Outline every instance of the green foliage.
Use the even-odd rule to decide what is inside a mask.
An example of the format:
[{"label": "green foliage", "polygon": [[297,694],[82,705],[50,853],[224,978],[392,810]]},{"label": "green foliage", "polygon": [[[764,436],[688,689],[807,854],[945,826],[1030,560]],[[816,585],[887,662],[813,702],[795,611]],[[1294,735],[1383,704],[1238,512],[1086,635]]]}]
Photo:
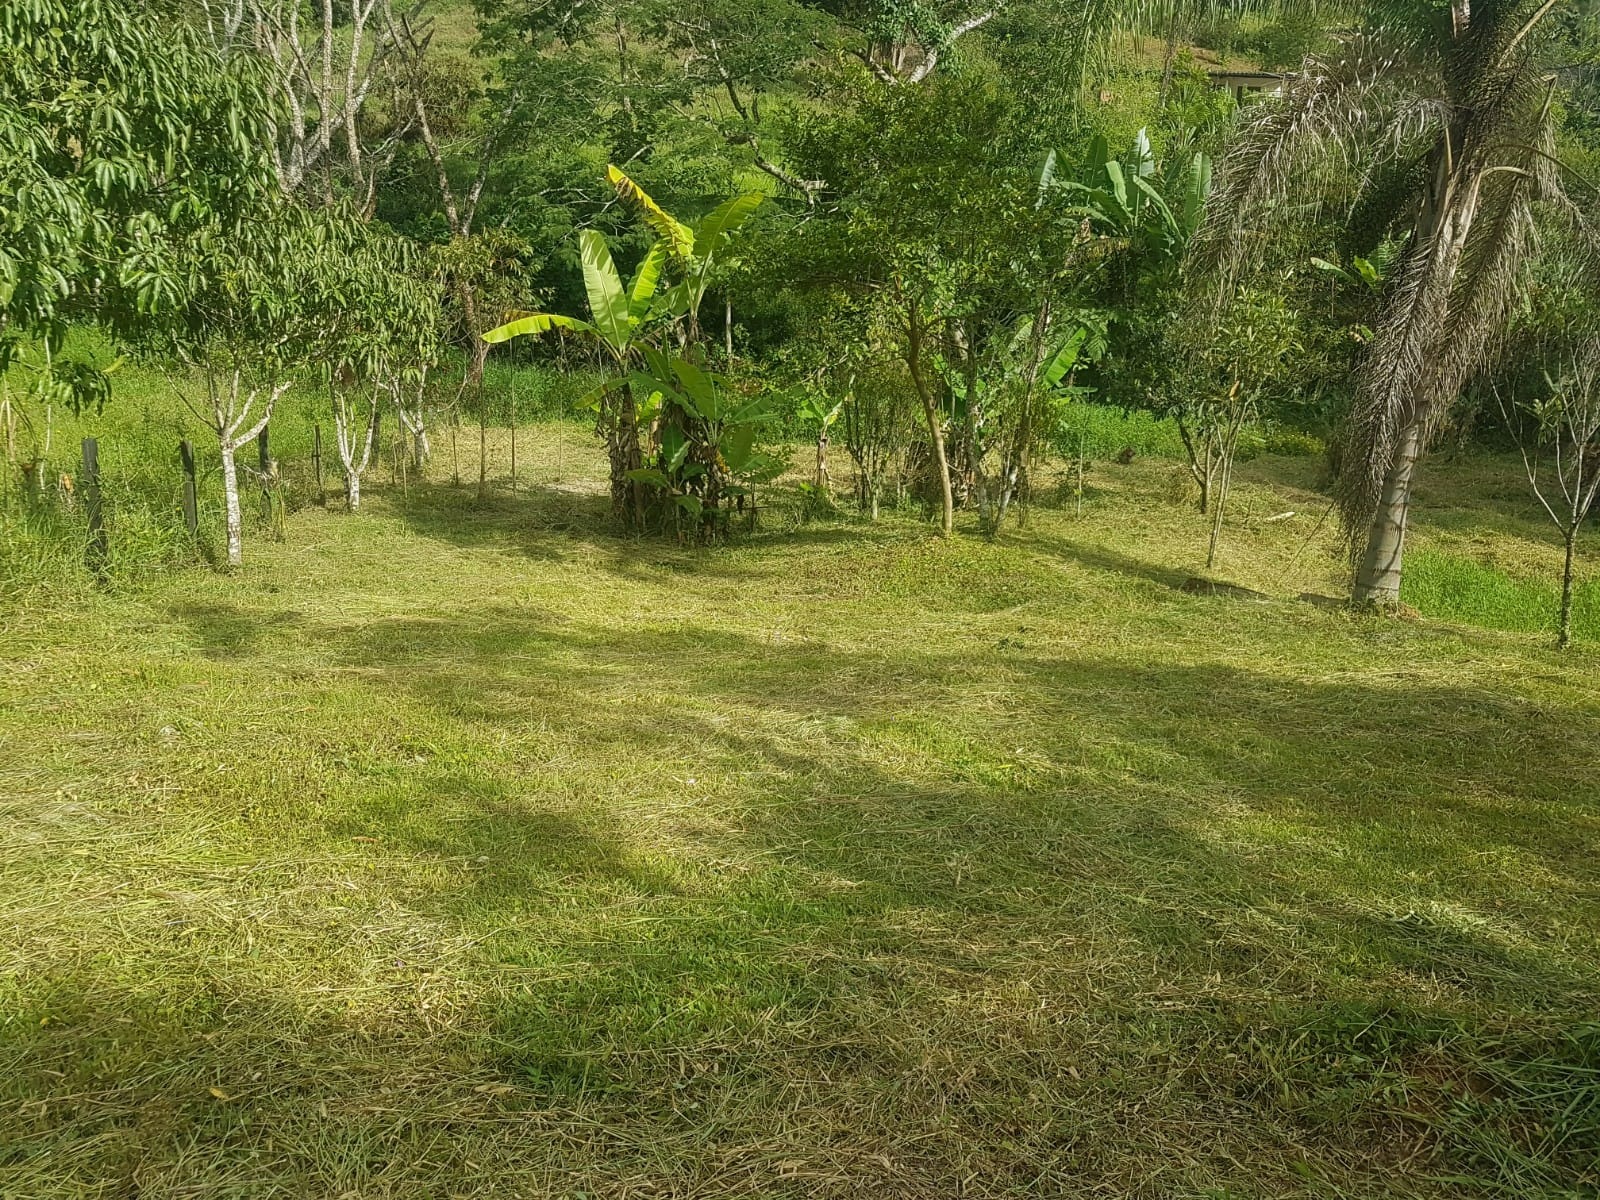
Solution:
[{"label": "green foliage", "polygon": [[[614,504],[639,524],[646,517],[638,488],[658,489],[676,526],[685,515],[700,532],[719,535],[725,522],[724,503],[742,498],[753,483],[775,475],[773,460],[755,451],[756,429],[773,418],[767,400],[742,395],[724,375],[705,369],[698,322],[699,309],[716,266],[735,231],[749,219],[764,198],[757,193],[727,200],[692,227],[669,214],[635,181],[612,165],[606,179],[657,235],[626,287],[619,275],[604,233],[590,228],[579,233],[590,321],[549,313],[521,313],[483,336],[494,345],[521,336],[562,330],[588,336],[605,350],[615,375],[591,391],[612,460]],[[663,290],[663,272],[673,272],[678,278]],[[679,345],[667,350],[676,333]]]},{"label": "green foliage", "polygon": [[1065,405],[1059,410],[1051,442],[1057,453],[1067,459],[1076,458],[1081,448],[1087,459],[1103,461],[1114,460],[1130,449],[1135,456],[1181,460],[1185,454],[1176,423],[1169,417],[1159,417],[1147,411],[1121,409],[1106,405],[1079,401]]},{"label": "green foliage", "polygon": [[1264,453],[1287,457],[1310,458],[1322,458],[1327,452],[1326,444],[1314,435],[1298,430],[1273,426],[1265,430],[1262,437],[1262,449]]},{"label": "green foliage", "polygon": [[[28,338],[41,337],[59,352],[71,321],[91,320],[125,333],[180,315],[189,298],[192,250],[197,237],[242,235],[255,206],[276,187],[262,149],[277,111],[270,86],[248,56],[224,62],[174,10],[116,0],[25,0],[0,6],[0,371]],[[82,372],[62,378],[89,386],[76,401],[98,403],[100,380]]]}]

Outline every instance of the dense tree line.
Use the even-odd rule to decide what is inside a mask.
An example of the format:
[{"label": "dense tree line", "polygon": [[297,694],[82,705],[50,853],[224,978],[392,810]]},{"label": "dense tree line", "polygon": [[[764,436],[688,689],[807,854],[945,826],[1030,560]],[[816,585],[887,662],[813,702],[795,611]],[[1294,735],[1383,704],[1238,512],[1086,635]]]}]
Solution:
[{"label": "dense tree line", "polygon": [[[381,414],[402,420],[422,466],[428,449],[424,383],[454,348],[456,402],[472,396],[489,353],[586,355],[611,373],[591,399],[608,448],[619,517],[710,538],[779,460],[759,450],[782,419],[819,438],[814,503],[832,504],[826,441],[841,440],[865,511],[902,497],[926,504],[947,536],[964,508],[991,534],[1026,515],[1038,461],[1061,444],[1062,412],[1083,402],[1149,409],[1176,420],[1216,554],[1235,457],[1248,430],[1295,430],[1325,440],[1359,600],[1396,601],[1412,481],[1418,457],[1496,395],[1536,425],[1535,452],[1562,426],[1550,398],[1592,391],[1591,253],[1600,139],[1596,0],[1166,0],[1021,0],[996,4],[769,0],[176,0],[163,12],[124,0],[25,0],[0,14],[1,357],[44,347],[40,384],[78,403],[104,400],[104,374],[58,356],[68,326],[86,321],[193,366],[225,466],[292,377],[315,376],[328,389],[351,508]],[[1270,70],[1283,76],[1261,96],[1237,91],[1227,77]]]}]

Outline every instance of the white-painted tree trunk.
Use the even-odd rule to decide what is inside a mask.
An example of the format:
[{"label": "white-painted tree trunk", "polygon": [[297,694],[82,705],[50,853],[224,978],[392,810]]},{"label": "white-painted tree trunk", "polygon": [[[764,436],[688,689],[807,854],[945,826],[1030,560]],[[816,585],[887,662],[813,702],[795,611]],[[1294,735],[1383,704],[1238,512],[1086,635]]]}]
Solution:
[{"label": "white-painted tree trunk", "polygon": [[232,441],[225,437],[220,440],[220,447],[226,510],[226,551],[228,567],[232,568],[242,565],[242,519],[235,458],[236,446]]},{"label": "white-painted tree trunk", "polygon": [[[253,388],[242,391],[242,372],[236,368],[220,384],[212,372],[207,375],[213,418],[213,430],[218,438],[225,494],[226,563],[230,569],[242,565],[242,515],[239,495],[236,453],[238,448],[255,439],[268,424],[278,401],[290,386],[287,382],[276,383],[268,390]],[[264,399],[261,414],[253,423],[249,423],[258,403]]]},{"label": "white-painted tree trunk", "polygon": [[379,408],[375,391],[370,407],[366,432],[360,457],[356,457],[356,439],[354,425],[354,414],[347,398],[341,394],[336,396],[334,408],[336,440],[344,475],[347,509],[352,512],[359,511],[361,478],[370,463],[376,441],[379,418]]},{"label": "white-painted tree trunk", "polygon": [[416,407],[409,410],[398,389],[394,389],[393,396],[397,415],[403,427],[411,438],[411,455],[412,467],[420,473],[425,469],[431,458],[431,448],[427,433],[420,386]]}]

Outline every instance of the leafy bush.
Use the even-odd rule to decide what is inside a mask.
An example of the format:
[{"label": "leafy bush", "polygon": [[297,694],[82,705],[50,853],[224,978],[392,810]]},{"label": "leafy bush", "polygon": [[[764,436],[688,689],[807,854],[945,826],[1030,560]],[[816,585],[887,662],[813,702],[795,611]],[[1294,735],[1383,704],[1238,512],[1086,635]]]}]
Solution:
[{"label": "leafy bush", "polygon": [[1324,21],[1308,12],[1295,15],[1285,15],[1253,32],[1245,40],[1245,48],[1258,59],[1263,70],[1274,71],[1298,67],[1306,57],[1320,48],[1327,39]]}]

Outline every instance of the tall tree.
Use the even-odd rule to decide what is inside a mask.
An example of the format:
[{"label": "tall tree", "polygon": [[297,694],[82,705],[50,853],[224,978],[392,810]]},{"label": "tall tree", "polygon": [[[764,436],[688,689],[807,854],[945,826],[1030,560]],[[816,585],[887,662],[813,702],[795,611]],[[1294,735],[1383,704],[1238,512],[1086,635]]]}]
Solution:
[{"label": "tall tree", "polygon": [[1404,243],[1372,341],[1358,375],[1336,495],[1355,564],[1353,595],[1358,602],[1394,603],[1399,599],[1405,536],[1417,463],[1468,376],[1486,362],[1505,332],[1533,246],[1533,206],[1537,200],[1563,201],[1551,123],[1554,84],[1540,68],[1541,31],[1561,0],[1373,0],[1358,31],[1289,79],[1280,101],[1259,107],[1226,160],[1194,266],[1231,294],[1231,282],[1263,243],[1261,222],[1294,217],[1286,200],[1358,163],[1351,228],[1372,243],[1398,232]]},{"label": "tall tree", "polygon": [[262,148],[275,110],[267,82],[249,59],[227,64],[175,10],[128,0],[35,0],[25,4],[0,4],[0,371],[24,343],[38,337],[58,352],[72,322],[98,321],[117,332],[133,331],[178,305],[190,267],[180,250],[195,230],[235,227],[274,186]]},{"label": "tall tree", "polygon": [[[1042,304],[1081,222],[1056,205],[1040,204],[1036,164],[1019,152],[1018,123],[1027,117],[1018,98],[982,80],[951,73],[914,88],[866,86],[856,105],[806,120],[794,136],[794,154],[808,175],[827,180],[814,212],[806,214],[774,253],[785,256],[784,274],[803,287],[843,291],[876,309],[879,325],[894,329],[905,372],[922,406],[933,494],[944,534],[952,532],[958,493],[977,488],[983,440],[993,442],[999,414],[986,405],[1008,362],[1020,364],[1012,379],[1027,393],[1044,361],[1051,324]],[[1044,316],[1021,336],[1028,348],[1009,354],[1022,312]],[[1016,413],[1025,427],[1028,395]],[[1013,476],[1022,458],[1010,457]]]},{"label": "tall tree", "polygon": [[[288,193],[317,192],[329,203],[340,188],[357,198],[366,214],[372,212],[379,180],[411,126],[412,114],[401,98],[401,85],[415,70],[405,57],[425,46],[426,38],[417,38],[427,0],[288,0],[200,0],[216,49],[229,56],[253,55],[268,61],[283,108],[266,141],[281,188]],[[373,122],[370,103],[375,94],[387,94],[391,110],[387,122]]]}]

